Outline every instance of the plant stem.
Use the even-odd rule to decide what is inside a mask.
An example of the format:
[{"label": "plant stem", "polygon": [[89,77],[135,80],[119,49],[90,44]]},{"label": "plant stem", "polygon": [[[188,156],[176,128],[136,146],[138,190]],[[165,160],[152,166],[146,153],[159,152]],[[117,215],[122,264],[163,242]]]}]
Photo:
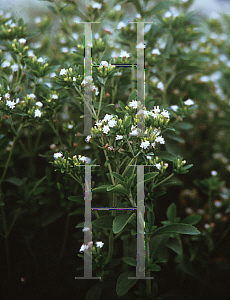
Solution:
[{"label": "plant stem", "polygon": [[38,181],[30,192],[28,196],[28,198],[31,196],[36,189],[46,178],[46,176],[45,176]]},{"label": "plant stem", "polygon": [[167,177],[161,181],[153,187],[154,189],[168,180],[174,176],[174,173],[171,174]]},{"label": "plant stem", "polygon": [[5,213],[4,206],[1,206],[2,223],[4,233],[5,243],[6,262],[7,266],[7,273],[9,279],[11,276],[11,264],[9,248],[9,246],[8,231],[6,217]]},{"label": "plant stem", "polygon": [[[146,283],[147,297],[150,298],[151,296],[151,279],[149,277],[151,276],[149,268],[147,271],[146,269],[146,278],[147,276]],[[149,246],[150,238],[148,237],[146,237],[146,242],[145,240],[146,248],[145,246],[146,252],[146,257],[147,263],[147,267],[149,267],[150,263],[150,251]]]},{"label": "plant stem", "polygon": [[23,125],[22,123],[19,127],[18,131],[15,133],[17,134],[14,138],[12,147],[7,160],[2,176],[0,181],[0,185],[2,183],[4,179],[9,166],[10,161],[13,153],[13,151],[15,147],[16,142],[19,136],[19,134],[23,126]]},{"label": "plant stem", "polygon": [[107,265],[111,260],[113,255],[113,248],[114,236],[112,228],[110,231],[109,244],[109,249],[108,256],[106,262]]}]

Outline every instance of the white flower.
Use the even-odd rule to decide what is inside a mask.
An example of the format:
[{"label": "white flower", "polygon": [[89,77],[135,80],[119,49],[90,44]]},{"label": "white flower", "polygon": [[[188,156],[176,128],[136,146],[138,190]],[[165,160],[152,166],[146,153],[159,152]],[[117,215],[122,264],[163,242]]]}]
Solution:
[{"label": "white flower", "polygon": [[41,23],[41,21],[42,21],[40,17],[36,17],[34,21],[35,21],[36,24]]},{"label": "white flower", "polygon": [[138,49],[143,49],[147,47],[143,44],[143,43],[139,43],[136,47]]},{"label": "white flower", "polygon": [[10,99],[10,95],[11,94],[7,93],[6,92],[5,97],[8,101]]},{"label": "white flower", "polygon": [[119,57],[124,58],[129,58],[130,57],[130,53],[127,53],[127,51],[121,50],[121,53]]},{"label": "white flower", "polygon": [[145,141],[141,143],[140,147],[144,149],[147,149],[149,147],[150,143],[149,141]]},{"label": "white flower", "polygon": [[217,176],[218,175],[217,171],[213,170],[211,172],[212,177],[213,176]]},{"label": "white flower", "polygon": [[17,104],[21,101],[20,100],[18,97],[16,100],[16,104]]},{"label": "white flower", "polygon": [[60,74],[61,75],[66,75],[66,71],[67,73],[66,69],[61,69]]},{"label": "white flower", "polygon": [[155,113],[153,114],[157,114],[161,112],[160,111],[159,106],[154,106],[153,112]]},{"label": "white flower", "polygon": [[169,118],[169,112],[163,109],[163,112],[161,112],[161,115],[166,118]]},{"label": "white flower", "polygon": [[56,94],[52,94],[54,95],[51,95],[51,99],[56,99],[54,100],[58,99],[58,96]]},{"label": "white flower", "polygon": [[94,85],[91,86],[91,91],[96,93],[94,94],[97,95],[99,94],[98,88]]},{"label": "white flower", "polygon": [[80,248],[79,252],[84,252],[85,250],[89,248],[89,245],[82,244],[81,248]]},{"label": "white flower", "polygon": [[101,61],[100,65],[102,65],[104,67],[108,67],[108,65],[109,65],[107,61]]},{"label": "white flower", "polygon": [[17,72],[18,70],[18,64],[13,64],[11,67],[11,68],[13,72]]},{"label": "white flower", "polygon": [[171,109],[176,112],[178,110],[178,106],[177,105],[173,105],[172,104]]},{"label": "white flower", "polygon": [[104,244],[102,241],[98,241],[97,243],[96,241],[96,247],[102,248]]},{"label": "white flower", "polygon": [[107,125],[105,125],[102,130],[105,134],[109,134],[108,133],[110,129],[111,128]]},{"label": "white flower", "polygon": [[185,101],[184,100],[184,104],[188,106],[193,105],[194,105],[194,101],[190,99],[189,99]]},{"label": "white flower", "polygon": [[151,52],[151,54],[156,55],[160,55],[162,53],[158,50],[160,49],[153,49]]},{"label": "white flower", "polygon": [[137,109],[138,103],[139,102],[135,100],[131,100],[133,101],[129,103],[128,106],[134,108],[132,109]]},{"label": "white flower", "polygon": [[116,140],[122,140],[123,138],[123,136],[121,135],[116,135]]},{"label": "white flower", "polygon": [[37,110],[36,108],[34,117],[41,117],[41,113],[42,114],[40,110],[38,108]]},{"label": "white flower", "polygon": [[115,11],[120,11],[121,9],[121,5],[117,4],[114,8]]},{"label": "white flower", "polygon": [[86,85],[87,83],[91,83],[93,80],[92,76],[86,76],[82,82],[81,83],[82,86]]},{"label": "white flower", "polygon": [[131,131],[129,135],[132,136],[138,136],[139,133],[138,133],[137,129],[135,129]]},{"label": "white flower", "polygon": [[88,231],[91,229],[88,227],[84,227],[82,230],[83,232]]},{"label": "white flower", "polygon": [[73,82],[76,82],[76,77],[73,77]]},{"label": "white flower", "polygon": [[158,82],[157,87],[159,90],[164,91],[164,86],[162,82]]},{"label": "white flower", "polygon": [[145,157],[150,160],[152,159],[152,157],[148,155]]},{"label": "white flower", "polygon": [[103,121],[108,121],[112,119],[112,115],[106,114],[104,118],[103,117]]},{"label": "white flower", "polygon": [[14,109],[16,104],[14,101],[13,99],[13,101],[7,100],[6,103],[6,105],[10,107],[12,109]]},{"label": "white flower", "polygon": [[101,3],[93,2],[92,4],[92,8],[97,9],[101,9],[102,4]]},{"label": "white flower", "polygon": [[108,122],[108,126],[113,128],[117,123],[117,121],[115,120],[109,120]]},{"label": "white flower", "polygon": [[155,167],[159,170],[161,169],[161,165],[162,164],[158,163],[154,165],[156,166]]},{"label": "white flower", "polygon": [[40,107],[44,106],[43,105],[43,103],[39,101],[34,104]]},{"label": "white flower", "polygon": [[27,97],[30,98],[35,99],[36,98],[35,94],[31,93],[32,94],[28,94]]},{"label": "white flower", "polygon": [[75,40],[78,40],[79,36],[77,33],[73,33],[72,35]]},{"label": "white flower", "polygon": [[22,38],[17,41],[21,44],[25,44],[26,43],[26,39]]},{"label": "white flower", "polygon": [[79,155],[78,159],[83,162],[87,164],[89,164],[91,161],[91,159],[87,157],[83,156],[81,156]]},{"label": "white flower", "polygon": [[169,18],[172,17],[172,13],[169,11],[165,13],[164,16],[165,18]]},{"label": "white flower", "polygon": [[163,137],[161,136],[157,136],[155,140],[155,142],[162,144],[165,144],[165,141]]},{"label": "white flower", "polygon": [[2,64],[2,68],[6,68],[10,66],[10,62],[8,61],[4,61]]},{"label": "white flower", "polygon": [[62,152],[56,152],[58,153],[54,153],[53,157],[56,159],[61,158],[59,157],[63,157],[63,156]]},{"label": "white flower", "polygon": [[98,121],[94,124],[97,126],[102,126],[103,125],[101,120]]},{"label": "white flower", "polygon": [[88,135],[85,140],[88,144],[90,142],[92,137],[90,136],[92,135]]},{"label": "white flower", "polygon": [[138,13],[137,15],[136,13],[136,17],[137,19],[141,19],[141,14]]},{"label": "white flower", "polygon": [[209,77],[205,75],[201,77],[200,80],[202,82],[208,82],[209,81]]},{"label": "white flower", "polygon": [[50,78],[52,78],[56,77],[56,73],[54,72],[53,71],[50,75]]},{"label": "white flower", "polygon": [[119,54],[117,52],[113,51],[111,55],[112,58],[114,58],[118,57]]},{"label": "white flower", "polygon": [[43,63],[44,61],[45,60],[41,57],[36,60],[40,63]]},{"label": "white flower", "polygon": [[222,206],[222,202],[219,200],[215,200],[214,202],[214,206],[218,208]]},{"label": "white flower", "polygon": [[73,127],[72,123],[71,125],[70,123],[68,126],[68,129],[72,129]]},{"label": "white flower", "polygon": [[125,27],[126,25],[126,23],[125,23],[122,21],[118,23],[117,28],[117,29],[121,29]]},{"label": "white flower", "polygon": [[68,47],[62,47],[61,50],[62,53],[68,53],[69,51]]}]

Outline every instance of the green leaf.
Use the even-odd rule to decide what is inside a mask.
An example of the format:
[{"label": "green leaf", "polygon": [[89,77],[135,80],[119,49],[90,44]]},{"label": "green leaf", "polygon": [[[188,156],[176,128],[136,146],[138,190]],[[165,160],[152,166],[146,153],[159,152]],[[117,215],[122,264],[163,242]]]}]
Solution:
[{"label": "green leaf", "polygon": [[107,186],[107,191],[110,192],[116,193],[120,194],[121,193],[126,195],[129,196],[129,192],[127,190],[123,185],[119,184],[115,186],[111,185],[108,187]]},{"label": "green leaf", "polygon": [[92,222],[93,225],[98,228],[111,229],[113,224],[114,218],[116,217],[109,215],[104,215],[106,216],[102,216]]},{"label": "green leaf", "polygon": [[128,264],[129,265],[137,267],[136,266],[136,259],[135,259],[131,257],[126,257],[122,258],[124,262]]},{"label": "green leaf", "polygon": [[132,92],[131,93],[128,99],[128,102],[131,102],[132,100],[136,100],[137,95],[137,91],[135,90]]},{"label": "green leaf", "polygon": [[113,176],[114,177],[120,181],[121,182],[125,181],[124,180],[124,177],[123,179],[122,175],[119,174],[114,172],[111,172],[111,173]]},{"label": "green leaf", "polygon": [[99,282],[94,285],[87,291],[86,295],[85,300],[99,300],[101,296],[102,295],[104,282],[100,281],[102,282]]},{"label": "green leaf", "polygon": [[78,203],[84,204],[84,199],[83,195],[79,195],[75,196],[70,196],[69,195],[68,200],[75,202],[79,202]]},{"label": "green leaf", "polygon": [[79,223],[79,224],[74,227],[76,228],[84,228],[84,222],[83,222]]},{"label": "green leaf", "polygon": [[136,276],[135,272],[129,271],[125,271],[127,272],[122,273],[118,278],[116,285],[116,292],[118,297],[122,297],[123,296],[135,285],[138,280],[139,279],[130,279],[127,277],[134,277]]},{"label": "green leaf", "polygon": [[173,126],[178,130],[189,130],[193,128],[193,125],[189,123],[183,122],[179,122]]},{"label": "green leaf", "polygon": [[154,263],[155,264],[150,264],[148,268],[147,266],[147,269],[155,272],[161,271],[161,267],[158,265]]},{"label": "green leaf", "polygon": [[93,189],[92,190],[93,193],[106,193],[107,192],[107,188],[112,185],[108,184],[106,185],[102,185]]},{"label": "green leaf", "polygon": [[167,242],[166,246],[172,250],[179,255],[182,255],[183,251],[181,240],[178,234],[175,238],[169,238]]},{"label": "green leaf", "polygon": [[116,234],[120,232],[127,224],[127,223],[131,221],[132,219],[136,214],[134,213],[130,215],[130,214],[125,213],[117,216],[116,216],[114,220],[113,221],[113,230],[114,234]]},{"label": "green leaf", "polygon": [[191,216],[187,216],[183,221],[183,223],[187,224],[194,225],[198,223],[199,223],[199,222],[202,218],[202,216],[200,215],[189,215]]},{"label": "green leaf", "polygon": [[199,231],[193,226],[189,224],[177,223],[169,225],[156,229],[153,233],[153,235],[159,235],[173,233],[183,234],[194,235],[200,234],[200,231]]},{"label": "green leaf", "polygon": [[20,186],[24,184],[24,181],[21,179],[17,177],[11,177],[5,180],[5,181],[17,186]]},{"label": "green leaf", "polygon": [[170,203],[172,204],[168,207],[167,212],[167,217],[170,222],[174,223],[176,218],[176,204],[174,203]]},{"label": "green leaf", "polygon": [[150,231],[151,229],[154,225],[155,221],[155,215],[153,211],[147,211],[147,217],[149,229]]}]

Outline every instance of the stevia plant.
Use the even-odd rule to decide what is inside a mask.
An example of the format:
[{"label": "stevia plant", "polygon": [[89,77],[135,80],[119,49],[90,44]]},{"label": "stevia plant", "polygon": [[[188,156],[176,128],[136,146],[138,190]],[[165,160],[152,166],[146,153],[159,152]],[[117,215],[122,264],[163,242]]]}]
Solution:
[{"label": "stevia plant", "polygon": [[[166,267],[170,264],[169,272],[175,274],[172,264],[173,259],[183,276],[200,277],[193,269],[200,260],[195,244],[201,248],[212,239],[212,222],[216,212],[211,179],[201,181],[200,185],[209,194],[209,207],[207,211],[211,217],[204,231],[201,217],[194,214],[190,216],[181,215],[175,195],[165,190],[171,191],[186,178],[191,183],[186,174],[191,167],[192,173],[203,179],[209,166],[202,166],[198,155],[194,155],[191,145],[199,135],[202,122],[207,119],[218,121],[220,128],[226,123],[227,115],[221,121],[217,113],[222,110],[228,115],[227,64],[223,55],[221,62],[217,59],[220,53],[226,53],[224,32],[219,40],[212,35],[206,37],[207,25],[221,35],[224,30],[215,19],[198,26],[193,15],[188,9],[192,1],[162,1],[158,3],[134,1],[128,4],[121,1],[93,2],[85,6],[69,0],[61,1],[49,0],[51,15],[35,19],[38,35],[28,33],[22,20],[17,21],[9,15],[0,14],[1,56],[0,60],[1,158],[1,210],[2,232],[7,260],[8,276],[12,279],[12,235],[16,234],[25,244],[25,249],[38,270],[40,257],[35,251],[39,244],[37,231],[57,233],[58,226],[62,242],[53,251],[49,243],[44,245],[43,252],[49,252],[49,260],[44,259],[43,266],[47,265],[46,271],[57,268],[62,273],[60,265],[67,265],[68,255],[72,255],[74,263],[72,278],[78,274],[82,275],[84,253],[92,254],[92,267],[94,276],[101,277],[101,282],[91,283],[85,289],[86,299],[93,297],[97,300],[106,295],[109,287],[112,297],[129,297],[161,299],[162,290],[158,291],[158,285]],[[154,280],[127,279],[135,276],[136,258],[136,228],[137,218],[135,210],[137,203],[137,165],[146,165],[143,181],[145,189],[145,265],[146,277],[154,276]],[[153,21],[145,27],[145,65],[145,106],[137,101],[135,68],[130,66],[136,63],[137,29],[136,24],[127,23],[126,11],[133,11],[132,21]],[[93,235],[89,244],[82,243],[84,232],[89,231],[84,222],[84,165],[99,165],[92,167],[93,207],[119,207],[124,210],[100,211],[92,210]],[[92,25],[92,75],[86,77],[84,73],[84,25],[78,21],[100,22]],[[80,135],[84,130],[84,94],[88,87],[92,92],[92,105],[87,105],[93,121],[90,135],[86,137]],[[224,63],[223,72],[225,80],[217,83],[220,77],[217,73],[218,63]],[[137,128],[137,113],[141,108],[143,113],[139,119],[143,130]],[[186,160],[197,162],[192,169],[190,164],[186,165]],[[206,152],[210,150],[208,138],[206,139]],[[195,235],[191,238],[180,236],[180,234]],[[210,106],[207,96],[215,103]],[[70,249],[75,237],[74,251]],[[53,23],[54,16],[61,22]],[[197,223],[202,236],[195,227]],[[165,215],[161,216],[160,206]],[[216,188],[221,188],[222,180]],[[55,279],[55,271],[50,276]],[[77,279],[74,284],[80,287]],[[164,280],[165,288],[169,284]],[[121,67],[125,64],[131,67]],[[214,117],[210,114],[214,110]]]}]

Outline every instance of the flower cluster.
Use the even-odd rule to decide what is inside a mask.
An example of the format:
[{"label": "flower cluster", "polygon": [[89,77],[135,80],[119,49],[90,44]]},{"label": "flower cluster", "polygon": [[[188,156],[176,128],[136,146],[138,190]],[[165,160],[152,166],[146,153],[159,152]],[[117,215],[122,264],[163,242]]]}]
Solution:
[{"label": "flower cluster", "polygon": [[61,173],[65,173],[63,172],[70,173],[72,169],[73,170],[77,170],[76,166],[77,167],[81,166],[83,164],[89,164],[91,163],[91,159],[85,156],[77,155],[72,156],[74,157],[70,157],[67,151],[64,156],[62,152],[56,152],[53,154],[54,160],[54,161],[50,163],[53,163],[55,168],[56,168],[55,171],[59,170],[57,169],[61,170]]}]

